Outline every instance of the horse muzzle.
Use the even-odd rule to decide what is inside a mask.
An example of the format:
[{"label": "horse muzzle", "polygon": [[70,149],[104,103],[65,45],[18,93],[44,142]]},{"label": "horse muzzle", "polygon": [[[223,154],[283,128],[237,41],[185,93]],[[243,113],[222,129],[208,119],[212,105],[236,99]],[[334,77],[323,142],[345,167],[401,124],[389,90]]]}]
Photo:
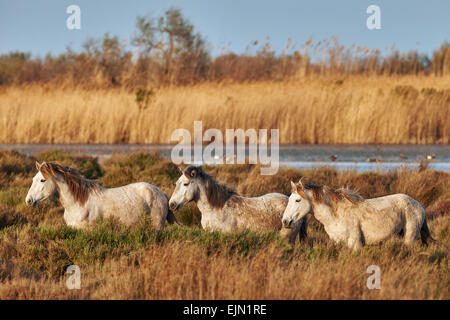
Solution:
[{"label": "horse muzzle", "polygon": [[36,201],[31,197],[26,199],[26,203],[27,205],[33,207],[34,209],[37,205],[39,201]]},{"label": "horse muzzle", "polygon": [[293,228],[294,225],[293,220],[294,219],[284,219],[283,218],[282,223],[285,228]]},{"label": "horse muzzle", "polygon": [[175,211],[176,211],[180,208],[180,204],[178,204],[174,201],[170,202],[169,201],[169,206],[170,210]]}]

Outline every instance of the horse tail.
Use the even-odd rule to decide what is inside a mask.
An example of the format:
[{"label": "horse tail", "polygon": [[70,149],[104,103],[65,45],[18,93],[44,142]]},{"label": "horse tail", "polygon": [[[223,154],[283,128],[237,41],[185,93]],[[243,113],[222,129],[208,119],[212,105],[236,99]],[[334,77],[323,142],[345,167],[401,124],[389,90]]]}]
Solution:
[{"label": "horse tail", "polygon": [[427,224],[426,217],[425,218],[425,219],[420,230],[421,240],[424,245],[429,245],[430,243],[434,243],[438,242],[436,240],[432,238],[430,231]]},{"label": "horse tail", "polygon": [[179,226],[181,226],[183,225],[179,223],[176,218],[173,212],[169,209],[168,208],[168,213],[166,219],[169,224],[172,225],[175,223],[176,224]]},{"label": "horse tail", "polygon": [[[179,226],[184,226],[178,222],[173,212],[168,208],[168,212],[166,218],[167,222],[171,225],[176,224]],[[164,194],[168,202],[169,199],[167,195],[165,194]]]},{"label": "horse tail", "polygon": [[308,223],[307,218],[306,216],[302,218],[301,225],[299,233],[299,240],[301,241],[305,241],[307,237],[307,227]]}]

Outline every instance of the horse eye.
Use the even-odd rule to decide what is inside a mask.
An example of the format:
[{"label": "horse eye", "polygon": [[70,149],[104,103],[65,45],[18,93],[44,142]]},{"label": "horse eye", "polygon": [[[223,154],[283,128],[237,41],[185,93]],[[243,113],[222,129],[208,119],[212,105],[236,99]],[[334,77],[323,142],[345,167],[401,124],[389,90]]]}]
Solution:
[{"label": "horse eye", "polygon": [[185,183],[184,186],[188,186],[189,184],[190,183]]},{"label": "horse eye", "polygon": [[297,199],[296,202],[300,202],[301,200],[302,199]]},{"label": "horse eye", "polygon": [[42,184],[43,183],[47,181],[45,179],[41,179]]}]

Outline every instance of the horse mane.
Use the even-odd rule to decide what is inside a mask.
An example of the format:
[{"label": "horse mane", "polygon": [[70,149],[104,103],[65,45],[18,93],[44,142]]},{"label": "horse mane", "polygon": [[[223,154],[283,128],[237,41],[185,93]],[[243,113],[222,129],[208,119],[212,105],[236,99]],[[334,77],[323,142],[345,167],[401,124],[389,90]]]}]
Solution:
[{"label": "horse mane", "polygon": [[52,177],[57,177],[58,174],[63,177],[68,186],[68,188],[72,195],[79,204],[82,205],[86,202],[91,191],[98,191],[100,185],[95,181],[86,179],[79,174],[75,169],[65,166],[60,165],[55,163],[48,162],[44,162],[40,167],[40,171],[44,177],[44,178],[48,179]]},{"label": "horse mane", "polygon": [[220,183],[207,173],[203,171],[201,167],[189,166],[184,170],[184,174],[191,180],[191,174],[194,169],[197,171],[195,177],[200,179],[204,182],[207,199],[210,205],[217,208],[222,208],[227,201],[232,197],[239,194],[233,189],[225,185]]},{"label": "horse mane", "polygon": [[313,199],[316,203],[325,204],[334,208],[337,204],[345,202],[352,204],[357,204],[363,201],[364,199],[362,196],[355,192],[346,188],[342,188],[336,189],[323,185],[322,186],[313,184],[304,184],[303,186],[305,190],[310,190],[313,196]]}]

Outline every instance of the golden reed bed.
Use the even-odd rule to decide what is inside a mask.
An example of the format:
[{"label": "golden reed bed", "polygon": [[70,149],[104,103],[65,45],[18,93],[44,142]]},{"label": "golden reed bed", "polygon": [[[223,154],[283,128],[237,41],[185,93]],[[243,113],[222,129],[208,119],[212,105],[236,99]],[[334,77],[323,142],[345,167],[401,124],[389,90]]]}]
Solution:
[{"label": "golden reed bed", "polygon": [[317,78],[279,82],[262,82],[239,84],[222,84],[208,83],[184,87],[159,88],[147,109],[139,111],[134,91],[123,89],[109,89],[91,90],[69,87],[38,86],[8,87],[0,90],[0,143],[170,143],[171,133],[177,128],[186,128],[192,132],[194,120],[203,120],[203,130],[216,127],[224,132],[226,128],[279,128],[281,144],[365,144],[369,143],[390,144],[421,144],[432,143],[445,144],[450,142],[450,78],[426,76],[380,77],[347,76],[342,78]]}]

